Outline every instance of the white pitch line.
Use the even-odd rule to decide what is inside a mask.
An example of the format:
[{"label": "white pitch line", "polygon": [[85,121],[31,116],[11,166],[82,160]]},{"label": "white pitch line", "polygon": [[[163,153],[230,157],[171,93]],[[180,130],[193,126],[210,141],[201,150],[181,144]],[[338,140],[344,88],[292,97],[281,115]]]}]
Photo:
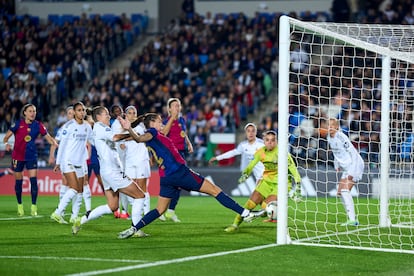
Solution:
[{"label": "white pitch line", "polygon": [[136,263],[140,263],[147,262],[144,260],[137,260],[117,259],[112,259],[96,258],[92,258],[72,257],[60,257],[54,256],[56,257],[44,256],[0,256],[0,259],[29,259],[50,260],[64,260],[83,261],[87,261],[108,262],[115,262]]},{"label": "white pitch line", "polygon": [[179,263],[196,260],[209,258],[214,257],[246,252],[264,249],[277,246],[276,243],[271,244],[242,249],[229,251],[220,252],[209,254],[197,256],[191,256],[177,259],[158,261],[155,262],[129,266],[110,269],[100,270],[66,275],[67,276],[80,276],[97,275],[101,274],[114,273],[118,272],[131,270],[144,268],[157,266],[170,264],[175,263]]},{"label": "white pitch line", "polygon": [[20,217],[4,218],[0,218],[0,221],[6,221],[19,220],[34,219],[38,218],[42,218],[44,216],[33,216],[35,217],[29,216],[23,216],[25,217]]}]

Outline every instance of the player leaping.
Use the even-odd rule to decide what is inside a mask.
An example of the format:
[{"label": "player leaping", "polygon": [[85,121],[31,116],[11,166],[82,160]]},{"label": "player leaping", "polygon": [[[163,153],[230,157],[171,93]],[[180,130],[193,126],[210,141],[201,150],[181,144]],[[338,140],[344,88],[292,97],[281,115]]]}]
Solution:
[{"label": "player leaping", "polygon": [[[130,136],[137,142],[145,142],[153,156],[159,167],[160,181],[160,190],[157,207],[148,213],[136,224],[134,224],[129,228],[119,233],[118,238],[122,239],[129,238],[140,229],[149,224],[165,212],[171,200],[180,189],[184,189],[188,191],[199,191],[210,195],[216,198],[219,203],[241,215],[244,220],[248,222],[263,214],[264,210],[254,212],[242,207],[215,185],[198,173],[190,169],[185,165],[185,161],[179,153],[177,149],[173,144],[171,140],[160,132],[162,125],[162,119],[158,114],[152,113],[148,113],[138,119],[143,121],[147,131],[142,135],[138,135],[131,127],[131,123],[124,119],[118,118],[124,128],[128,130]],[[128,137],[121,134],[117,137],[121,139]]]}]

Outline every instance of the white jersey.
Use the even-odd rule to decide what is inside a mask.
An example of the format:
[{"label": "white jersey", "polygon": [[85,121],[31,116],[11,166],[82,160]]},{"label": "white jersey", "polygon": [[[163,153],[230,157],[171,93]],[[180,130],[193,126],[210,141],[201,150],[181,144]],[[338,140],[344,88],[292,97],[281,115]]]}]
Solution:
[{"label": "white jersey", "polygon": [[83,166],[88,158],[88,152],[86,147],[87,143],[91,138],[92,133],[92,129],[90,125],[85,121],[81,124],[77,123],[75,119],[71,119],[71,120],[64,124],[61,129],[60,140],[56,161],[55,163],[59,165],[63,163],[71,164],[75,166]]},{"label": "white jersey", "polygon": [[[149,165],[149,154],[146,146],[145,143],[138,143],[133,140],[129,140],[131,141],[125,141],[126,148],[125,157],[125,167],[129,165],[138,165],[145,164],[142,162],[148,163],[148,167]],[[134,128],[135,132],[139,134],[139,135],[143,135],[145,131],[145,127],[143,123],[141,123]]]},{"label": "white jersey", "polygon": [[101,171],[106,171],[111,172],[114,168],[117,169],[122,170],[122,165],[118,153],[116,149],[116,144],[113,140],[113,137],[115,134],[112,129],[108,126],[100,122],[95,122],[93,129],[93,139],[95,147],[97,151]]},{"label": "white jersey", "polygon": [[[114,120],[111,126],[111,128],[113,132],[114,136],[116,134],[125,134],[129,132],[125,130],[120,123],[119,120]],[[125,141],[118,141],[120,142],[116,142],[116,148],[118,153],[121,160],[122,165],[126,164],[125,163],[125,159],[126,155],[125,149],[120,148],[121,144],[125,144]]]},{"label": "white jersey", "polygon": [[95,146],[97,151],[98,157],[100,164],[100,169],[105,191],[106,190],[111,189],[114,191],[124,188],[128,186],[132,183],[132,180],[124,174],[122,165],[116,147],[116,143],[112,140],[115,134],[112,129],[108,126],[100,122],[95,122],[93,129],[93,138]]},{"label": "white jersey", "polygon": [[343,170],[347,171],[356,164],[363,165],[364,161],[347,136],[343,132],[338,131],[333,138],[329,135],[327,136],[327,140],[332,151],[334,156],[334,163],[335,169],[341,168]]},{"label": "white jersey", "polygon": [[[254,155],[256,151],[264,146],[264,142],[261,138],[256,138],[254,142],[250,143],[246,140],[240,142],[238,146],[234,149],[226,152],[215,157],[218,161],[231,158],[238,155],[242,155],[241,156],[240,170],[243,171],[254,158]],[[256,179],[261,179],[264,171],[264,165],[259,161],[253,169],[253,174]]]}]

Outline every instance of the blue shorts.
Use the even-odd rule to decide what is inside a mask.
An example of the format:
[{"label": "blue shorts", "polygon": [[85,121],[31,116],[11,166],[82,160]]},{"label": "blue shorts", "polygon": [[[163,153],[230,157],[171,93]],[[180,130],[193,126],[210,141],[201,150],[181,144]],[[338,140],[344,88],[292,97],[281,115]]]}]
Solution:
[{"label": "blue shorts", "polygon": [[92,171],[94,172],[96,176],[99,175],[100,175],[100,164],[98,163],[91,163],[93,164],[88,164],[88,177],[90,177],[92,173]]},{"label": "blue shorts", "polygon": [[160,178],[160,191],[159,195],[163,197],[170,198],[174,198],[179,192],[181,188],[188,191],[199,191],[204,181],[204,177],[198,173],[194,171],[183,165],[175,172],[171,175],[166,176]]},{"label": "blue shorts", "polygon": [[24,161],[12,160],[12,170],[15,172],[22,172],[24,169],[25,166],[27,170],[35,169],[39,168],[37,166],[37,160]]}]

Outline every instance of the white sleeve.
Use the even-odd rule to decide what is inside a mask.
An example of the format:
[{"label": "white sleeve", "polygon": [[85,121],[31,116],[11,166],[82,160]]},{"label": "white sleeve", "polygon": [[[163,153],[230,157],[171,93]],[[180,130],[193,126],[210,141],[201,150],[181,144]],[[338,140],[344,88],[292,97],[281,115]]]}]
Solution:
[{"label": "white sleeve", "polygon": [[242,151],[242,149],[241,142],[235,149],[231,150],[217,156],[216,157],[217,160],[219,161],[224,159],[228,159],[238,155],[241,155]]}]

